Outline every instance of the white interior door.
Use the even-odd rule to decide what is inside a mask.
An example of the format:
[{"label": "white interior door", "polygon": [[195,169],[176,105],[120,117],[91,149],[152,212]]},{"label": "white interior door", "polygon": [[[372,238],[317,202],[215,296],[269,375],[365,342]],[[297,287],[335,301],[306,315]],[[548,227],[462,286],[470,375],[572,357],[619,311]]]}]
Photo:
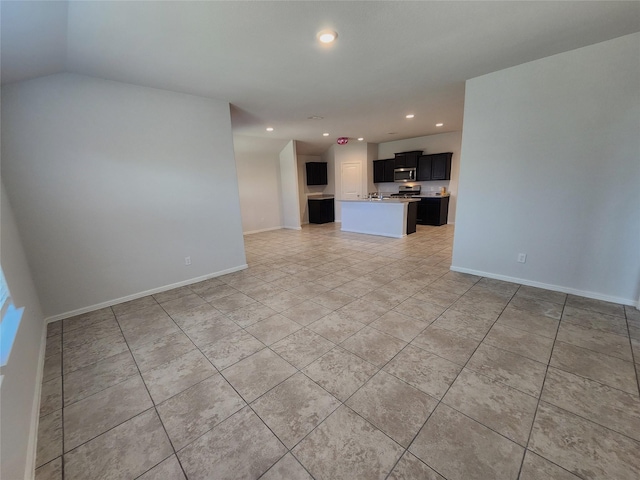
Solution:
[{"label": "white interior door", "polygon": [[362,180],[361,176],[362,166],[358,161],[353,163],[343,163],[341,169],[341,199],[348,200],[354,200],[359,198],[362,194]]}]

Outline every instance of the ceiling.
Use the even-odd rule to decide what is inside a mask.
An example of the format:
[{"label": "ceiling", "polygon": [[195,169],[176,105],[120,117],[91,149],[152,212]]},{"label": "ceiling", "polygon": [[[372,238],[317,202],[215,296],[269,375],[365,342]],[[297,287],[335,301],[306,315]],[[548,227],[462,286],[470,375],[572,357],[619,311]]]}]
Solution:
[{"label": "ceiling", "polygon": [[[115,2],[23,2],[2,1],[1,62],[2,84],[60,72],[70,72],[224,100],[230,103],[236,149],[277,148],[289,139],[297,139],[299,154],[321,154],[341,136],[377,143],[462,129],[464,84],[467,79],[565,51],[640,31],[640,2],[590,1],[513,2],[341,1]],[[337,42],[329,47],[319,45],[315,33],[327,27],[339,32]],[[410,112],[415,118],[405,119]]]}]

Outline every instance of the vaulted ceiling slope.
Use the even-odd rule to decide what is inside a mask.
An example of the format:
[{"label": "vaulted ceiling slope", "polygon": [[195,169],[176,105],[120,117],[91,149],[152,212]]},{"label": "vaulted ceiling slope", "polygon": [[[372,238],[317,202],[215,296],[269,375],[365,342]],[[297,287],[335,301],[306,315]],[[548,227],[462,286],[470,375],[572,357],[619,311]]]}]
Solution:
[{"label": "vaulted ceiling slope", "polygon": [[[2,1],[2,84],[59,72],[70,72],[230,101],[235,135],[299,140],[305,154],[324,152],[337,136],[360,137],[374,143],[462,129],[464,80],[554,54],[640,31],[640,2],[591,1],[513,2],[298,1],[160,2],[44,2]],[[315,34],[326,27],[338,31],[338,41],[329,48],[319,46]],[[406,113],[416,114],[414,120],[405,120]],[[437,122],[445,123],[441,129],[434,127]],[[267,133],[265,127],[272,126],[275,131]]]}]

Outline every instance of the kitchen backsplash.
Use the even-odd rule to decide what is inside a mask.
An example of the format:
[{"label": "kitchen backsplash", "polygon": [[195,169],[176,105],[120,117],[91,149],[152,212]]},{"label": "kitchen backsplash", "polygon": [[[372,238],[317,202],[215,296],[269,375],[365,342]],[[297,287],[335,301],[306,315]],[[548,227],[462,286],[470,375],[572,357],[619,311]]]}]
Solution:
[{"label": "kitchen backsplash", "polygon": [[446,181],[436,181],[420,182],[398,183],[389,182],[377,184],[378,191],[382,193],[397,193],[399,189],[399,185],[421,185],[421,193],[436,192],[440,192],[442,186],[446,187],[448,193],[450,181]]}]

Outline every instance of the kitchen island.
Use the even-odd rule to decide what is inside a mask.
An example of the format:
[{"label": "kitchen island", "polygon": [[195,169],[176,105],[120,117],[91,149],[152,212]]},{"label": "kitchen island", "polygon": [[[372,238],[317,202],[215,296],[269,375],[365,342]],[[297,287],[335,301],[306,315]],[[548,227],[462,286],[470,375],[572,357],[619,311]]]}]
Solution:
[{"label": "kitchen island", "polygon": [[416,215],[418,199],[409,198],[403,199],[389,198],[391,199],[373,199],[341,200],[341,231],[400,238],[415,232]]}]

